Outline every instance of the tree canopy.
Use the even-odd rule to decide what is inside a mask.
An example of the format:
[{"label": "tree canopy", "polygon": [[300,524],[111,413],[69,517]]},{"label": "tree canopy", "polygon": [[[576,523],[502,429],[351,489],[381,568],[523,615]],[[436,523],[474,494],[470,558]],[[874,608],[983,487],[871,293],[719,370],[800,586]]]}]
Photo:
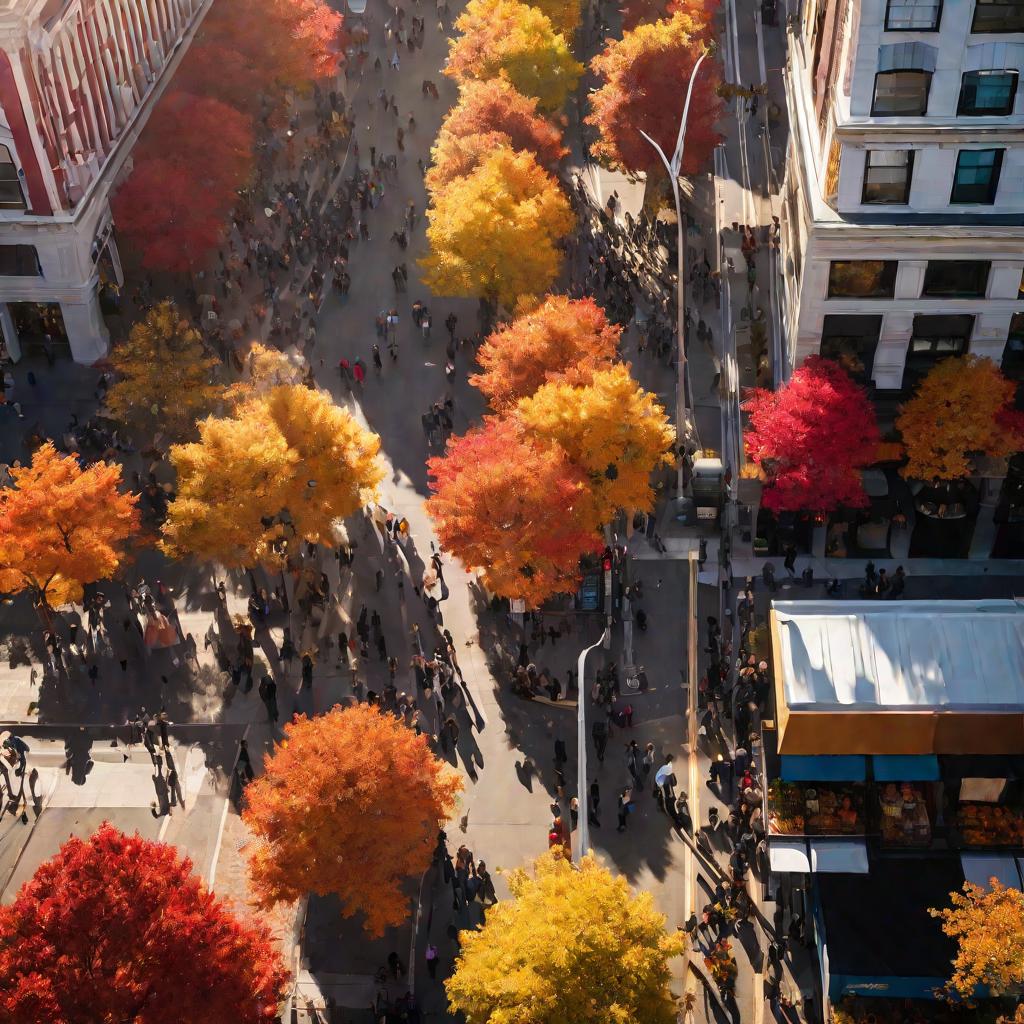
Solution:
[{"label": "tree canopy", "polygon": [[210,412],[225,390],[213,380],[215,368],[221,363],[208,349],[200,333],[180,312],[174,302],[166,300],[150,309],[142,320],[133,325],[126,340],[114,347],[111,359],[117,378],[106,394],[107,414],[132,429],[152,434],[159,430],[174,440],[194,433],[196,419]]},{"label": "tree canopy", "polygon": [[14,486],[0,489],[0,591],[10,593],[30,592],[38,605],[53,608],[82,599],[83,585],[111,576],[122,562],[125,541],[138,531],[137,495],[120,493],[121,466],[98,461],[83,470],[76,458],[59,454],[51,441],[37,449],[29,466],[10,468]]},{"label": "tree canopy", "polygon": [[568,1021],[602,1020],[638,1024],[676,1024],[676,1005],[670,990],[670,959],[683,953],[684,941],[677,932],[668,933],[665,916],[656,910],[650,892],[633,893],[623,877],[613,875],[592,856],[584,857],[578,870],[560,857],[548,854],[536,860],[532,874],[516,869],[508,877],[512,898],[490,907],[482,928],[460,932],[461,953],[445,986],[451,1008],[464,1014],[467,1024],[561,1024]]},{"label": "tree canopy", "polygon": [[460,35],[452,39],[446,73],[461,83],[468,80],[504,77],[521,93],[536,98],[541,108],[548,111],[560,110],[571,91],[575,88],[583,68],[573,57],[565,38],[556,31],[550,19],[539,8],[512,0],[470,0],[454,25]]},{"label": "tree canopy", "polygon": [[215,897],[172,846],[124,834],[106,822],[87,840],[72,837],[22,886],[12,904],[0,907],[0,1018],[22,1024],[75,1024],[86,1021],[144,1024],[224,1024],[268,1024],[275,1019],[288,976],[279,953],[263,926],[239,920]]},{"label": "tree canopy", "polygon": [[488,589],[499,596],[524,599],[533,607],[554,595],[576,589],[581,555],[598,550],[598,537],[586,516],[589,509],[585,476],[571,465],[560,448],[532,442],[515,420],[488,418],[482,426],[450,441],[445,455],[428,460],[432,495],[426,505],[442,546],[456,555],[465,565],[479,570]]},{"label": "tree canopy", "polygon": [[805,511],[828,512],[840,507],[859,508],[869,504],[859,471],[875,461],[880,436],[873,407],[864,389],[855,384],[837,363],[817,356],[808,358],[779,390],[752,389],[742,407],[750,415],[745,440],[748,457],[764,471],[769,479],[761,501],[765,507],[777,511]]},{"label": "tree canopy", "polygon": [[537,308],[500,327],[487,338],[478,350],[477,360],[484,371],[469,378],[470,382],[484,394],[495,410],[507,409],[522,398],[531,396],[546,382],[561,379],[573,384],[590,383],[596,370],[608,368],[615,356],[622,329],[608,321],[603,309],[592,298],[572,299],[564,295],[549,295]]},{"label": "tree canopy", "polygon": [[328,394],[293,384],[275,387],[236,406],[228,417],[209,417],[199,424],[200,441],[171,447],[170,457],[178,475],[178,490],[163,527],[162,549],[173,558],[187,555],[233,567],[280,562],[283,542],[291,538],[333,545],[332,523],[350,515],[373,499],[384,472],[377,459],[381,439],[361,426],[347,409],[335,405]]},{"label": "tree canopy", "polygon": [[972,355],[944,359],[934,366],[921,382],[912,398],[901,409],[896,425],[902,436],[908,460],[901,472],[904,476],[929,482],[935,479],[950,481],[972,475],[974,456],[1006,456],[1021,450],[1024,437],[1018,418],[1011,414],[1016,385],[1005,378],[992,360]]},{"label": "tree canopy", "polygon": [[929,913],[942,921],[943,933],[957,941],[958,949],[947,991],[958,1001],[970,1002],[981,985],[995,997],[1009,997],[1018,1001],[1014,1021],[1024,1021],[1024,953],[1024,894],[1019,889],[1006,887],[992,878],[988,890],[966,882],[962,892],[950,893],[951,907],[930,909]]},{"label": "tree canopy", "polygon": [[569,204],[555,179],[540,167],[533,154],[501,148],[488,155],[470,175],[452,181],[435,199],[427,213],[430,254],[421,261],[427,285],[435,294],[484,297],[512,309],[520,296],[544,294],[557,275],[562,258],[556,242],[572,229],[573,219]]},{"label": "tree canopy", "polygon": [[[640,133],[641,129],[659,143],[669,159],[675,148],[681,113],[691,72],[712,39],[712,30],[706,15],[695,10],[678,11],[669,18],[636,27],[618,40],[610,39],[604,51],[591,60],[591,67],[603,83],[590,97],[591,112],[585,120],[597,129],[600,137],[591,148],[596,157],[609,166],[631,172],[665,173],[656,152]],[[687,123],[682,171],[686,174],[698,173],[708,166],[714,149],[721,139],[715,125],[722,114],[722,103],[718,95],[721,79],[717,58],[708,57],[697,72]]]},{"label": "tree canopy", "polygon": [[594,372],[589,383],[578,385],[558,379],[541,386],[533,396],[520,400],[516,412],[526,431],[542,443],[559,445],[570,461],[587,476],[593,525],[608,522],[618,510],[651,510],[654,498],[650,477],[656,466],[672,461],[671,448],[676,435],[655,395],[646,391],[631,377],[628,365],[620,364]]},{"label": "tree canopy", "polygon": [[410,878],[419,878],[431,862],[438,831],[454,812],[462,779],[431,753],[425,738],[371,705],[358,704],[312,718],[300,714],[284,727],[284,739],[265,761],[263,774],[247,786],[244,819],[256,838],[249,851],[251,880],[263,906],[294,900],[308,893],[339,895],[345,917],[362,913],[366,931],[375,936],[409,918],[410,899],[403,887]]}]

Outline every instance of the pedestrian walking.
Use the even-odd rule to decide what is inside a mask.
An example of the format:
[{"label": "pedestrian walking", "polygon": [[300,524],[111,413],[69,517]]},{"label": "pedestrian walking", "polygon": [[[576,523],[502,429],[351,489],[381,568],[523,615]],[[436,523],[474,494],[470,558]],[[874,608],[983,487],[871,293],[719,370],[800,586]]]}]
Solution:
[{"label": "pedestrian walking", "polygon": [[277,685],[272,676],[268,674],[264,674],[261,678],[258,690],[259,695],[267,710],[269,720],[276,722],[279,717],[279,712],[277,702]]},{"label": "pedestrian walking", "polygon": [[617,832],[626,832],[626,825],[627,815],[631,812],[632,798],[632,792],[629,788],[625,788],[619,793],[617,808],[618,821]]},{"label": "pedestrian walking", "polygon": [[607,723],[602,719],[597,719],[592,726],[592,736],[595,746],[596,752],[599,762],[603,762],[604,756],[608,741],[608,734]]},{"label": "pedestrian walking", "polygon": [[428,942],[425,953],[425,957],[430,978],[435,981],[437,975],[437,968],[439,955],[438,948],[432,943]]},{"label": "pedestrian walking", "polygon": [[560,735],[556,735],[554,742],[554,757],[556,766],[560,767],[568,761],[565,741]]}]

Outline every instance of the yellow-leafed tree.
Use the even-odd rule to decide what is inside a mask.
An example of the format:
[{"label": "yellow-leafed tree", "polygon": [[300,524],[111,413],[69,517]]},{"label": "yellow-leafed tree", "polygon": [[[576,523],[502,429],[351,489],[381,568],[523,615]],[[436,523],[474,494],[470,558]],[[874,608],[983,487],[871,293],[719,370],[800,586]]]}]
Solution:
[{"label": "yellow-leafed tree", "polygon": [[649,477],[658,465],[672,462],[671,446],[676,435],[655,395],[642,389],[631,376],[627,364],[618,364],[594,373],[590,384],[577,386],[563,380],[543,385],[533,396],[519,401],[516,412],[526,431],[542,443],[560,445],[570,461],[586,474],[590,487],[594,524],[606,523],[619,509],[650,511],[654,496]]},{"label": "yellow-leafed tree", "polygon": [[567,41],[572,42],[573,36],[580,23],[580,0],[529,0],[529,4],[544,13],[551,21],[556,31],[564,36]]},{"label": "yellow-leafed tree", "polygon": [[460,82],[473,79],[483,80],[504,76],[519,92],[536,98],[543,110],[554,111],[562,107],[569,93],[575,88],[583,68],[573,57],[565,38],[540,9],[514,0],[471,0],[454,25],[460,35],[452,39],[446,73]]},{"label": "yellow-leafed tree", "polygon": [[590,383],[596,370],[608,368],[616,354],[621,328],[608,321],[603,309],[590,298],[572,299],[564,295],[550,295],[535,309],[502,326],[488,337],[478,351],[477,359],[484,372],[470,377],[470,382],[486,396],[494,409],[502,410],[535,393],[539,387],[552,380],[561,379],[573,384]]},{"label": "yellow-leafed tree", "polygon": [[944,933],[958,942],[958,950],[953,964],[954,972],[946,988],[955,1001],[970,1001],[980,985],[997,997],[1006,997],[1017,1002],[1014,1021],[1024,1021],[1024,896],[1018,888],[1008,888],[992,878],[989,891],[970,883],[965,883],[963,891],[951,893],[952,907],[929,910],[932,916],[941,919]]},{"label": "yellow-leafed tree", "polygon": [[120,492],[121,467],[100,461],[83,470],[75,457],[60,455],[50,441],[35,451],[30,466],[11,468],[14,487],[0,489],[0,592],[13,594],[28,591],[42,612],[82,599],[83,585],[111,576],[121,563],[125,543],[138,529],[137,496]]},{"label": "yellow-leafed tree", "polygon": [[165,300],[154,307],[130,331],[127,339],[114,348],[110,361],[118,377],[106,395],[107,415],[133,430],[154,433],[159,430],[172,439],[179,440],[195,434],[195,422],[211,412],[223,395],[224,388],[214,381],[214,371],[221,361],[209,351],[200,333],[181,313],[173,301]]},{"label": "yellow-leafed tree", "polygon": [[935,479],[950,481],[973,475],[973,456],[1006,456],[1021,450],[1024,437],[1020,416],[1012,408],[1015,391],[1014,383],[1006,379],[992,360],[972,355],[942,360],[929,371],[910,400],[902,408],[895,423],[902,436],[908,460],[901,473],[906,477],[929,482]]},{"label": "yellow-leafed tree", "polygon": [[520,297],[545,293],[558,274],[561,257],[556,242],[570,231],[574,220],[567,199],[554,178],[539,166],[533,154],[502,148],[487,156],[470,175],[455,180],[437,196],[428,211],[430,254],[421,261],[427,286],[436,294],[484,298],[512,309]]},{"label": "yellow-leafed tree", "polygon": [[532,874],[518,869],[508,876],[512,897],[489,908],[483,928],[460,933],[461,950],[452,975],[445,984],[450,1006],[465,1015],[467,1024],[559,1024],[588,1021],[617,1022],[624,1024],[676,1024],[676,1003],[670,991],[670,960],[683,952],[684,942],[678,933],[666,931],[666,917],[656,910],[651,893],[634,894],[623,877],[613,875],[591,856],[584,857],[577,871],[561,857],[548,854],[535,861]]},{"label": "yellow-leafed tree", "polygon": [[361,427],[348,410],[335,405],[328,394],[297,385],[283,385],[241,403],[227,418],[208,418],[200,424],[200,441],[172,447],[170,456],[178,475],[178,491],[163,528],[162,549],[174,558],[187,554],[235,568],[279,561],[283,542],[293,538],[332,544],[332,522],[347,517],[372,500],[384,473],[378,459],[380,437]]},{"label": "yellow-leafed tree", "polygon": [[419,879],[431,862],[438,831],[454,812],[462,779],[430,751],[425,738],[370,705],[358,704],[312,718],[299,715],[284,727],[285,737],[265,762],[263,774],[247,787],[244,820],[256,838],[249,850],[250,874],[261,905],[266,908],[280,901],[291,902],[309,893],[339,895],[344,916],[363,914],[365,930],[374,936],[407,920],[412,902],[404,886],[411,879]]},{"label": "yellow-leafed tree", "polygon": [[227,389],[225,398],[231,403],[241,402],[264,393],[277,386],[301,383],[305,375],[305,367],[300,356],[289,354],[260,342],[253,342],[244,360],[242,378]]}]

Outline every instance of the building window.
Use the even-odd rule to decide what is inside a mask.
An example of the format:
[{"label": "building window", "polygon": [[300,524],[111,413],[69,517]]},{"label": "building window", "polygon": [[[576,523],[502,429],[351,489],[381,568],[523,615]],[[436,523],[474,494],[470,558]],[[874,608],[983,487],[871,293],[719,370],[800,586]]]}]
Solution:
[{"label": "building window", "polygon": [[971,29],[975,33],[1004,33],[1024,31],[1024,0],[976,0],[976,4]]},{"label": "building window", "polygon": [[31,245],[0,245],[0,276],[34,277],[43,276],[38,259],[36,247]]},{"label": "building window", "polygon": [[824,317],[820,348],[820,354],[839,363],[855,380],[866,384],[871,377],[875,352],[879,341],[882,321],[882,315],[865,315],[831,314]]},{"label": "building window", "polygon": [[958,115],[969,116],[1008,115],[1012,113],[1019,74],[1015,71],[981,70],[964,73],[957,111]]},{"label": "building window", "polygon": [[914,116],[926,114],[931,77],[931,72],[920,70],[896,70],[876,73],[874,97],[872,111],[872,116]]},{"label": "building window", "polygon": [[991,263],[987,261],[933,260],[927,263],[922,292],[922,298],[985,298]]},{"label": "building window", "polygon": [[0,209],[25,209],[26,206],[17,169],[7,146],[0,145]]},{"label": "building window", "polygon": [[941,0],[889,0],[886,11],[885,29],[891,31],[938,31],[942,8]]},{"label": "building window", "polygon": [[1003,155],[1003,149],[991,149],[989,150],[961,150],[958,154],[950,202],[957,204],[991,204],[995,201]]},{"label": "building window", "polygon": [[909,200],[914,158],[914,150],[890,151],[869,151],[866,155],[862,202],[866,204],[906,204]]},{"label": "building window", "polygon": [[918,315],[914,317],[907,362],[920,369],[946,357],[962,355],[967,351],[973,329],[974,317],[970,315]]},{"label": "building window", "polygon": [[894,296],[896,274],[898,265],[897,261],[884,261],[859,260],[855,261],[831,261],[828,288],[828,298],[890,298]]},{"label": "building window", "polygon": [[1006,344],[1004,349],[1001,368],[1005,376],[1018,382],[1024,380],[1024,313],[1016,313],[1012,315]]}]

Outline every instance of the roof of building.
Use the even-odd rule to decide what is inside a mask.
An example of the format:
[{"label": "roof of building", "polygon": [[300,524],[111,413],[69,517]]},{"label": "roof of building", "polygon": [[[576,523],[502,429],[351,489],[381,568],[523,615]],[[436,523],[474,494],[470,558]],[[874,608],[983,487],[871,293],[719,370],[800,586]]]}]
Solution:
[{"label": "roof of building", "polygon": [[973,601],[859,601],[853,602],[785,601],[772,603],[776,621],[777,662],[785,701],[791,711],[861,711],[942,709],[972,711],[1021,711],[1024,707],[1024,605],[1012,600]]}]

